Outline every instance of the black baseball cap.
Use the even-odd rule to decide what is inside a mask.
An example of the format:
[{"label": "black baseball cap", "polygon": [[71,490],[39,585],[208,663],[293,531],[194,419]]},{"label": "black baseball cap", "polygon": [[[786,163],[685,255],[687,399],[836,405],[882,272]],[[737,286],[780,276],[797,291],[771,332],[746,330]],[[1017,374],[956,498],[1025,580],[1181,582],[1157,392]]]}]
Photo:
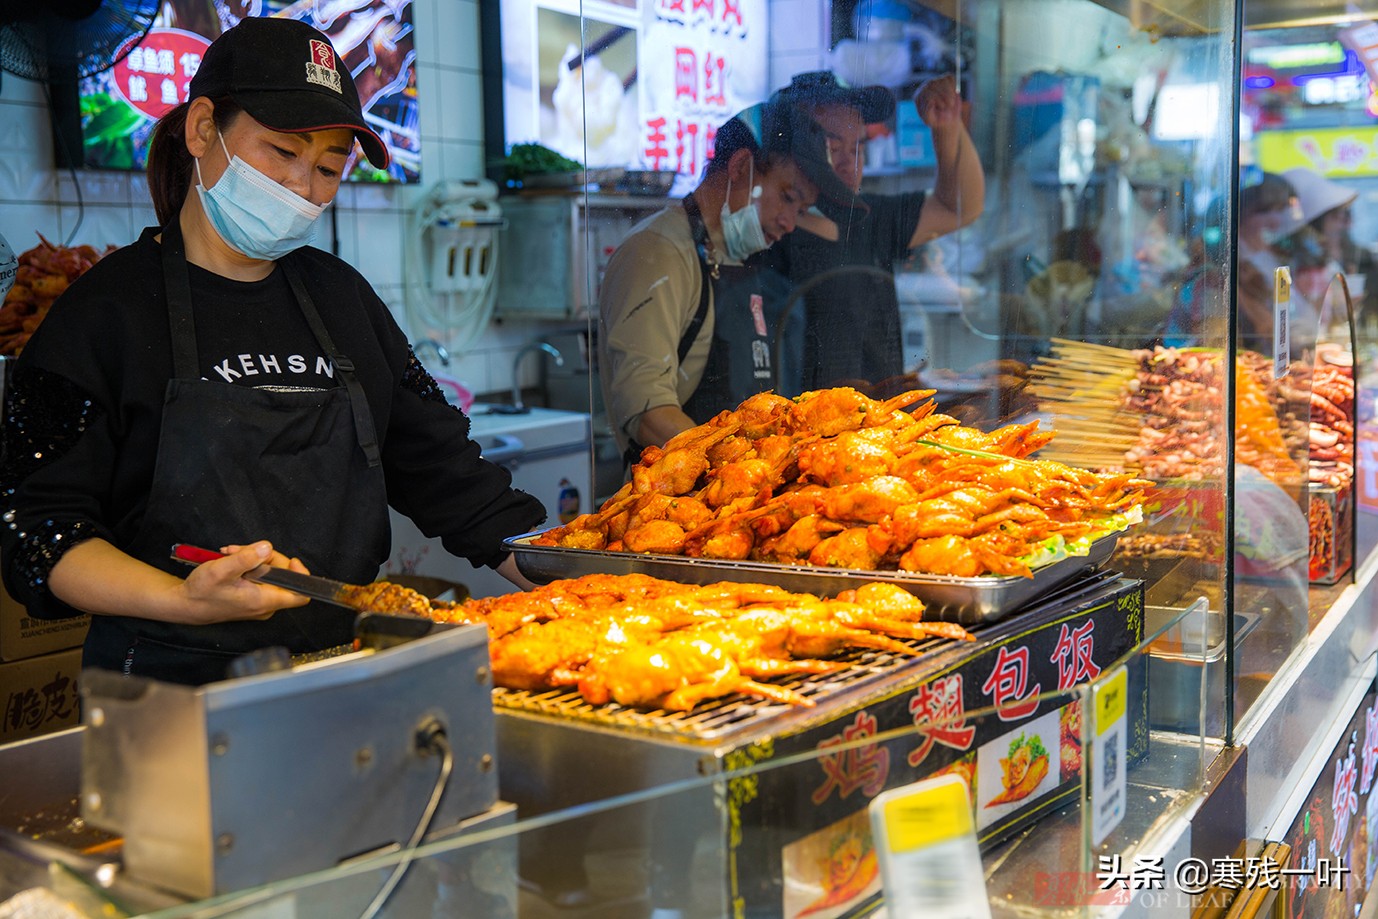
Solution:
[{"label": "black baseball cap", "polygon": [[824,132],[804,109],[787,102],[771,101],[752,106],[738,113],[717,130],[714,147],[714,160],[725,159],[740,149],[748,149],[758,156],[777,154],[788,156],[818,189],[821,197],[843,206],[865,206],[836,174],[832,165]]},{"label": "black baseball cap", "polygon": [[789,84],[776,92],[775,97],[809,107],[830,104],[842,104],[858,110],[865,125],[887,122],[894,114],[896,105],[894,96],[888,88],[881,86],[853,87],[843,82],[832,71],[813,71],[796,74]]},{"label": "black baseball cap", "polygon": [[382,138],[366,124],[352,75],[345,69],[328,37],[303,21],[278,17],[249,17],[223,33],[209,46],[189,86],[189,98],[229,96],[264,127],[288,134],[335,128],[351,128],[374,167],[386,168],[391,158]]}]

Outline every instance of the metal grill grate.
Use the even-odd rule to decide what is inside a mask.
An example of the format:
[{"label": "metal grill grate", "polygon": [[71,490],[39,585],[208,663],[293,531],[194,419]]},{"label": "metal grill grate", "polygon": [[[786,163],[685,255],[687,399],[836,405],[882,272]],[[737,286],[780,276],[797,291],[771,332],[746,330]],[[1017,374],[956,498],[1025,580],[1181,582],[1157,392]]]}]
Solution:
[{"label": "metal grill grate", "polygon": [[[735,694],[708,701],[687,712],[658,710],[642,711],[613,703],[597,706],[587,703],[575,689],[527,691],[496,688],[492,699],[498,707],[571,719],[584,724],[636,730],[666,737],[697,741],[714,740],[799,709],[754,696]],[[808,675],[761,681],[791,689],[820,705],[841,694],[878,680],[890,679],[932,651],[953,647],[953,642],[941,639],[920,640],[899,640],[915,650],[914,656],[874,650],[857,650],[833,659],[851,665],[832,674]]]}]

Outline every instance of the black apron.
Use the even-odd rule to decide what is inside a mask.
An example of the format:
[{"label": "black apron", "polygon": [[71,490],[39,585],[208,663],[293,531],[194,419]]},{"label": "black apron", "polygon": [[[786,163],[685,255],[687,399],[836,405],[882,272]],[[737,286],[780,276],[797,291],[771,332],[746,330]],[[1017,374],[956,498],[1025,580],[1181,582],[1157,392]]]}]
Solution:
[{"label": "black apron", "polygon": [[[372,416],[350,360],[336,350],[290,256],[277,261],[318,344],[333,363],[340,386],[327,390],[275,391],[204,380],[199,374],[189,275],[180,228],[175,218],[162,232],[162,253],[175,369],[166,391],[154,476],[145,515],[125,553],[181,577],[188,569],[169,559],[172,544],[181,542],[213,548],[267,538],[282,553],[301,558],[311,571],[359,584],[373,579],[390,548],[387,496]],[[279,644],[294,653],[318,650],[353,640],[353,616],[346,610],[314,601],[306,606],[279,611],[270,618],[199,626],[106,615],[93,616],[82,663],[178,683],[197,684],[223,679],[230,660],[256,648]]]},{"label": "black apron", "polygon": [[[788,280],[779,275],[753,266],[711,265],[708,258],[709,235],[696,202],[691,194],[683,201],[699,256],[703,291],[711,284],[714,316],[714,331],[708,359],[699,385],[682,408],[696,424],[703,424],[725,409],[733,409],[746,398],[776,387],[774,361],[778,316],[773,315],[788,296]],[[696,336],[701,323],[696,321],[685,334],[689,345]],[[681,354],[687,354],[688,348],[681,341]]]}]

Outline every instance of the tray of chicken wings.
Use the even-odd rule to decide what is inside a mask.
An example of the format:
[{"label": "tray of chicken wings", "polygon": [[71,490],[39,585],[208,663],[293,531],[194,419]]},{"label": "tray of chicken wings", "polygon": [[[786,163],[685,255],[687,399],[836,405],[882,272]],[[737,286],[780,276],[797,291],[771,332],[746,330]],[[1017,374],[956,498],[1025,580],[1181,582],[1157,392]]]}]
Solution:
[{"label": "tray of chicken wings", "polygon": [[1003,619],[1046,592],[1109,559],[1121,532],[1141,521],[1147,481],[1130,474],[1105,474],[1031,456],[1054,436],[1035,421],[984,432],[934,411],[933,390],[913,390],[880,402],[846,387],[806,393],[793,399],[764,392],[657,447],[645,448],[627,483],[597,511],[550,529],[506,540],[522,574],[538,583],[596,573],[648,575],[693,584],[721,581],[762,582],[827,598],[875,581],[899,585],[925,603],[925,617],[973,625]]}]

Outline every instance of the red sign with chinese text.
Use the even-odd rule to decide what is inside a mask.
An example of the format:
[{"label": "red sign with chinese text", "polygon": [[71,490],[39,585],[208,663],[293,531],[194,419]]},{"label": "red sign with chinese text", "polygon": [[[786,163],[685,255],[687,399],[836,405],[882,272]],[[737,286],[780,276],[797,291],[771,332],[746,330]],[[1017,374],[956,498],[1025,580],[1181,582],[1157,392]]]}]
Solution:
[{"label": "red sign with chinese text", "polygon": [[154,28],[113,68],[112,76],[115,87],[120,96],[143,115],[156,120],[180,103],[187,101],[189,83],[199,68],[201,60],[210,43],[203,36],[179,29]]}]

